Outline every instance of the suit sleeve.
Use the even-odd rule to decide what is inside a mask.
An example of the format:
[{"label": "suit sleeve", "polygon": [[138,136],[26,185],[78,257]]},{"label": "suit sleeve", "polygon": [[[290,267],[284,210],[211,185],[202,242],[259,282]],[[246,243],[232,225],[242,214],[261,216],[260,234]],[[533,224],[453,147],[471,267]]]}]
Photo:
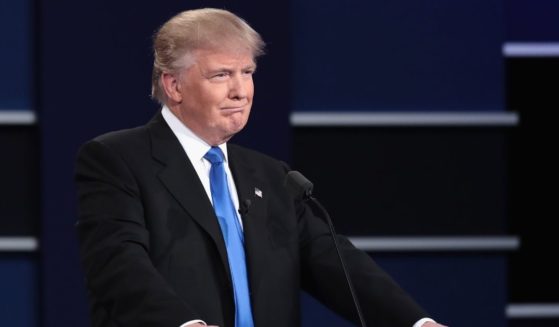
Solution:
[{"label": "suit sleeve", "polygon": [[[296,203],[299,228],[303,287],[324,304],[348,319],[358,324],[358,317],[327,225],[318,212],[313,212],[311,205],[307,202],[300,202]],[[397,283],[374,262],[368,254],[356,248],[344,236],[338,236],[339,246],[352,279],[353,285],[359,299],[362,312],[368,325],[380,327],[410,327],[421,318],[427,316],[423,309],[415,303]]]},{"label": "suit sleeve", "polygon": [[124,160],[114,151],[98,141],[91,141],[83,146],[78,154],[75,178],[78,192],[79,218],[76,225],[80,247],[80,255],[92,304],[96,309],[95,313],[104,312],[103,317],[93,317],[106,326],[108,320],[120,326],[178,326],[187,321],[201,318],[183,301],[174,292],[152,264],[149,255],[150,242],[142,207],[141,196],[136,179]]}]

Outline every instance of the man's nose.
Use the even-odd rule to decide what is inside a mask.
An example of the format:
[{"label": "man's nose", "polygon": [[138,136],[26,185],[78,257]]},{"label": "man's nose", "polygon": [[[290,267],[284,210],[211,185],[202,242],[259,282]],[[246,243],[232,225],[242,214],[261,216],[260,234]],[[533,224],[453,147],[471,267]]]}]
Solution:
[{"label": "man's nose", "polygon": [[240,76],[234,75],[230,80],[229,90],[230,94],[230,98],[233,98],[242,99],[247,97],[247,88],[245,84],[248,82],[242,77],[244,76]]}]

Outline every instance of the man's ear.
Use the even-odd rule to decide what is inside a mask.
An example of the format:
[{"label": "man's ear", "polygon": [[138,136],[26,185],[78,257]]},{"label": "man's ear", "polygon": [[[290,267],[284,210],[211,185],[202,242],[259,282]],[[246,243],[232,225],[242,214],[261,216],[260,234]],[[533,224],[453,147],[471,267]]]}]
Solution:
[{"label": "man's ear", "polygon": [[179,78],[174,74],[166,72],[163,72],[160,77],[161,83],[164,91],[167,97],[171,100],[178,103],[182,102],[182,96],[180,82]]}]

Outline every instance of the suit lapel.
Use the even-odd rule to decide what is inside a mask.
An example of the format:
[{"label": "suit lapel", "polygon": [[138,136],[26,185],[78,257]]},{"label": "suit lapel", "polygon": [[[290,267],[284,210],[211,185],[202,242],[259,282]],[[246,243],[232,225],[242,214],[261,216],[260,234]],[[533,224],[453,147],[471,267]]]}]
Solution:
[{"label": "suit lapel", "polygon": [[183,208],[209,235],[213,240],[216,246],[230,282],[230,273],[225,245],[215,212],[197,175],[190,161],[176,137],[166,123],[160,113],[147,125],[150,131],[152,146],[152,154],[154,158],[163,165],[158,175],[159,179],[167,189]]},{"label": "suit lapel", "polygon": [[228,146],[228,151],[229,165],[234,178],[240,203],[250,200],[250,205],[246,213],[242,216],[243,222],[245,249],[247,260],[247,264],[250,283],[253,306],[258,305],[255,301],[260,284],[261,278],[265,272],[267,266],[266,245],[267,243],[266,238],[268,234],[266,231],[266,214],[267,192],[265,185],[248,162],[248,158],[240,156],[238,150],[233,146]]},{"label": "suit lapel", "polygon": [[[162,164],[158,177],[167,189],[183,208],[209,235],[215,243],[231,285],[230,272],[225,245],[215,212],[195,171],[190,161],[173,133],[159,112],[148,125],[152,144],[152,154],[155,160]],[[253,306],[259,305],[255,301],[261,280],[267,266],[266,246],[267,242],[266,217],[267,190],[265,185],[245,158],[240,155],[235,147],[228,146],[229,165],[234,178],[240,203],[250,199],[250,205],[247,213],[242,216],[243,223],[245,247]]]}]

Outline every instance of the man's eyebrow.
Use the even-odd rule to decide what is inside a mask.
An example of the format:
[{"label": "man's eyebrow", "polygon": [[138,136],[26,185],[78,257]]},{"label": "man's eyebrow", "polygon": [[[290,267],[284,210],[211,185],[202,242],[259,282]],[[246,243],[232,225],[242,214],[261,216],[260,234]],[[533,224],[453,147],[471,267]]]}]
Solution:
[{"label": "man's eyebrow", "polygon": [[[204,76],[205,75],[210,75],[218,73],[231,73],[236,69],[234,69],[230,67],[217,67],[215,68],[206,70],[205,72],[203,71]],[[256,70],[257,66],[256,63],[251,63],[241,68],[241,71],[250,70]]]},{"label": "man's eyebrow", "polygon": [[220,68],[209,69],[208,72],[229,72],[233,71],[233,69],[225,67],[218,67]]},{"label": "man's eyebrow", "polygon": [[252,69],[256,70],[257,66],[256,63],[252,63],[247,65],[242,69],[244,70],[248,69]]},{"label": "man's eyebrow", "polygon": [[211,69],[210,69],[203,71],[203,75],[212,75],[218,73],[231,73],[233,70],[231,68],[221,67],[217,67],[219,68]]}]

